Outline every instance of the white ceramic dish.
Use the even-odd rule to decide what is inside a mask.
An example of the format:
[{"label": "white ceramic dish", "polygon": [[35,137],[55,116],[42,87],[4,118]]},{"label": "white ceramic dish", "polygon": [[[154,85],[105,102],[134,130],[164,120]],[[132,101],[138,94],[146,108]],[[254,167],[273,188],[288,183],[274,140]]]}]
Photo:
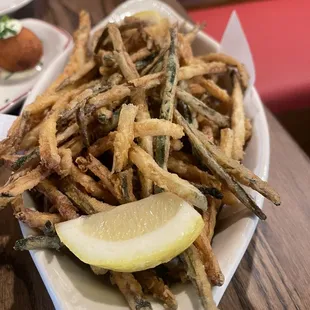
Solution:
[{"label": "white ceramic dish", "polygon": [[0,16],[3,15],[11,13],[25,6],[33,0],[1,0],[0,5]]},{"label": "white ceramic dish", "polygon": [[[114,310],[127,309],[127,306],[119,292],[111,286],[103,282],[91,273],[88,267],[80,263],[76,259],[52,252],[46,251],[32,251],[31,255],[37,267],[53,301],[56,309],[97,309]],[[212,244],[226,279],[225,284],[221,287],[215,287],[213,291],[215,302],[219,302],[239,263],[251,239],[257,224],[257,218],[243,208],[227,208],[221,213],[217,233]],[[248,102],[251,104],[246,104],[246,112],[253,122],[253,136],[247,148],[247,153],[245,159],[245,165],[263,179],[267,179],[269,167],[269,133],[265,115],[261,101],[255,89],[249,93]],[[126,16],[131,15],[139,11],[150,10],[155,10],[175,21],[184,22],[183,18],[167,5],[158,1],[146,0],[131,0],[118,7],[114,12],[95,27],[94,31],[109,21],[119,21]],[[67,51],[42,75],[40,80],[33,89],[25,104],[30,104],[36,96],[43,92],[61,71],[68,58],[69,52]],[[177,286],[172,289],[176,296],[181,310],[201,309],[198,299],[191,284]],[[194,53],[199,54],[217,50],[219,46],[213,39],[200,32],[194,45]],[[261,208],[263,204],[263,197],[253,191],[249,192]],[[21,224],[21,228],[24,236],[34,233],[31,229]],[[30,195],[25,195],[26,202],[31,205]],[[154,303],[154,309],[163,309],[160,305]]]},{"label": "white ceramic dish", "polygon": [[[1,79],[0,82],[0,113],[7,113],[12,109],[17,107],[23,99],[27,96],[31,89],[42,75],[42,74],[57,57],[72,45],[72,38],[70,34],[59,28],[40,20],[32,19],[22,19],[21,21],[22,25],[35,33],[41,41],[43,46],[43,55],[41,59],[41,71],[22,78],[22,73],[16,73],[12,76],[8,76],[9,78],[5,80]],[[18,74],[18,79],[13,77]]]}]

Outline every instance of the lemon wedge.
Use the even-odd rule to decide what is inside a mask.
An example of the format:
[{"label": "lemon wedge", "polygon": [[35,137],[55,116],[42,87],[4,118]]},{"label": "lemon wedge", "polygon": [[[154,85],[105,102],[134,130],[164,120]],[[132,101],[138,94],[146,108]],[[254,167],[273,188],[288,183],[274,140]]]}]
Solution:
[{"label": "lemon wedge", "polygon": [[201,233],[204,223],[199,213],[185,201],[172,193],[161,193],[141,200],[116,207],[112,210],[82,217],[55,225],[56,231],[61,241],[82,261],[88,264],[120,272],[133,272],[148,269],[170,260],[188,248]]}]

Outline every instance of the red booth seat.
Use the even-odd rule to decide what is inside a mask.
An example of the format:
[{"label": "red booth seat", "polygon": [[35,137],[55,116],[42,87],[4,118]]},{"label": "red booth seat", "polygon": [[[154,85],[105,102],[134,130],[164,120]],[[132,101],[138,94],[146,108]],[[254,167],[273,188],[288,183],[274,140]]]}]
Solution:
[{"label": "red booth seat", "polygon": [[263,101],[272,111],[277,112],[306,107],[310,107],[310,10],[310,1],[304,0],[274,0],[272,1],[262,1],[236,4],[232,5],[190,11],[189,14],[194,21],[200,23],[205,21],[207,25],[205,31],[216,39],[220,40],[232,10],[236,10],[248,39],[252,51],[256,69],[256,86],[261,96]]}]

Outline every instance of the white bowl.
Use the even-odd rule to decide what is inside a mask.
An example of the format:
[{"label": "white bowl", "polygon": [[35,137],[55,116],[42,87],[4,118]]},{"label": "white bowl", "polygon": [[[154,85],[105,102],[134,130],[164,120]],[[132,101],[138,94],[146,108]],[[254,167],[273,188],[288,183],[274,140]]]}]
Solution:
[{"label": "white bowl", "polygon": [[[57,309],[100,309],[111,310],[126,309],[127,306],[120,293],[113,287],[103,282],[97,277],[93,275],[89,268],[71,257],[48,251],[31,251],[31,254],[56,308]],[[250,242],[258,221],[256,217],[243,208],[237,209],[226,208],[222,213],[218,225],[218,230],[213,242],[214,250],[226,279],[224,285],[213,289],[214,300],[218,303],[222,296]],[[255,89],[249,93],[248,104],[246,104],[246,114],[253,120],[253,136],[247,148],[245,159],[245,165],[263,179],[267,180],[269,165],[269,132],[262,103]],[[97,25],[93,31],[111,21],[120,21],[125,17],[144,10],[155,10],[168,17],[173,21],[179,21],[180,24],[184,22],[183,18],[167,5],[158,1],[144,0],[132,0],[125,3],[115,9],[113,13]],[[30,104],[36,96],[43,92],[61,71],[67,61],[70,50],[57,59],[51,67],[42,75],[40,80],[33,89],[25,104]],[[173,287],[172,291],[176,294],[180,310],[200,309],[200,302],[191,284]],[[219,46],[215,41],[204,33],[200,32],[194,44],[194,49],[197,54],[218,50]],[[263,197],[254,191],[248,190],[259,207],[263,207]],[[21,223],[21,227],[24,237],[35,232]],[[154,303],[154,309],[163,309],[160,305]],[[26,198],[29,203],[30,196],[26,194]],[[191,25],[186,22],[187,28]]]},{"label": "white bowl", "polygon": [[0,7],[0,15],[3,15],[11,13],[16,11],[21,8],[25,6],[33,0],[1,0]]}]

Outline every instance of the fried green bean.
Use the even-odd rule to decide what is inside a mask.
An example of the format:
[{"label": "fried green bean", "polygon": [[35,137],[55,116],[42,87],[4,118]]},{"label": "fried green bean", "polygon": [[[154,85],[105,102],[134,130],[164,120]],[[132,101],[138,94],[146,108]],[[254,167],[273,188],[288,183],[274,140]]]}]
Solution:
[{"label": "fried green bean", "polygon": [[237,161],[227,157],[223,152],[214,145],[209,142],[200,132],[196,130],[196,134],[199,138],[205,147],[216,160],[223,168],[228,173],[234,177],[238,182],[255,190],[261,194],[272,202],[276,205],[281,205],[280,195],[266,182],[262,180],[251,171]]},{"label": "fried green bean", "polygon": [[[178,174],[181,178],[188,180],[192,182],[207,186],[207,187],[220,189],[220,182],[212,175],[205,171],[201,170],[196,166],[192,164],[186,162],[186,158],[183,160],[177,158],[175,153],[174,153],[169,157],[168,164],[168,170]],[[181,158],[183,154],[177,153]]]},{"label": "fried green bean", "polygon": [[211,79],[206,79],[202,77],[197,77],[197,82],[207,90],[209,94],[216,98],[225,103],[230,103],[231,99],[226,90],[221,88]]},{"label": "fried green bean", "polygon": [[241,87],[239,80],[235,74],[233,78],[234,84],[232,95],[232,106],[231,123],[231,127],[233,131],[233,141],[232,158],[239,161],[243,160],[244,154],[244,150],[243,150],[245,142],[245,116],[243,99],[243,95]]},{"label": "fried green bean", "polygon": [[40,165],[34,169],[30,171],[28,171],[23,175],[18,178],[0,188],[0,197],[14,197],[23,193],[23,192],[31,189],[41,182],[44,179],[51,173],[50,171],[46,170]]},{"label": "fried green bean", "polygon": [[64,177],[70,174],[73,163],[72,158],[72,153],[71,149],[67,148],[60,148],[59,150],[59,154],[61,159],[60,162],[59,167],[56,172],[62,177]]},{"label": "fried green bean", "polygon": [[76,209],[66,195],[65,195],[60,191],[56,188],[52,182],[46,179],[42,181],[36,186],[36,189],[46,196],[50,201],[57,209],[61,216],[66,220],[68,220],[76,218],[79,216],[77,212],[76,213]]},{"label": "fried green bean", "polygon": [[184,101],[180,100],[179,99],[177,105],[178,109],[184,118],[191,124],[192,122],[192,114],[190,110],[189,109],[188,105],[185,104]]},{"label": "fried green bean", "polygon": [[[70,120],[74,119],[76,112],[81,105],[82,104],[86,101],[87,102],[91,102],[96,98],[99,96],[109,92],[110,88],[110,87],[106,85],[102,85],[101,81],[97,80],[96,81],[92,81],[92,86],[86,89],[76,96],[67,104],[66,105],[64,110],[61,114],[57,120],[57,126],[65,124]],[[86,109],[85,113],[89,114],[89,110],[94,111],[91,109]],[[92,105],[87,104],[87,108],[88,107]]]},{"label": "fried green bean", "polygon": [[[179,67],[179,62],[177,54],[177,27],[173,27],[175,28],[170,29],[170,40],[171,40],[168,54],[166,72],[166,81],[162,91],[163,95],[162,102],[160,110],[160,118],[165,120],[172,121],[174,105],[176,88],[177,82],[177,78]],[[167,163],[169,155],[170,143],[170,138],[167,136],[159,136],[155,138],[155,149],[154,156],[155,160],[160,167],[167,170]]]},{"label": "fried green bean", "polygon": [[164,308],[166,309],[175,310],[179,307],[178,306],[176,299],[174,295],[169,288],[160,277],[157,276],[155,270],[150,269],[150,270],[141,271],[136,273],[135,272],[135,276],[146,292],[147,293],[151,293],[153,297],[160,300],[164,303]]},{"label": "fried green bean", "polygon": [[[210,226],[209,222],[205,221],[205,225],[204,229],[200,236],[195,240],[194,244],[200,252],[202,262],[205,268],[205,271],[209,280],[213,285],[220,286],[224,284],[225,279],[220,267],[217,259],[214,253],[211,245],[211,241],[207,235],[207,231],[209,227],[205,226]],[[211,203],[207,212],[208,212],[212,205]]]},{"label": "fried green bean", "polygon": [[199,155],[202,161],[212,172],[216,176],[233,192],[239,200],[257,216],[261,219],[265,221],[266,216],[260,208],[256,204],[252,199],[238,183],[220,166],[211,154],[206,148],[197,135],[197,130],[191,127],[177,110],[174,111],[175,118],[178,124],[182,126],[191,143],[195,148]]},{"label": "fried green bean", "polygon": [[[31,152],[20,157],[16,162],[12,164],[11,168],[15,171],[22,168],[23,167],[27,167],[28,163],[35,164],[39,162],[40,156],[39,148],[35,147]],[[66,128],[65,130],[57,134],[56,138],[57,142],[57,146],[58,146],[65,142],[71,137],[78,133],[79,129],[79,128],[78,124],[74,123]]]},{"label": "fried green bean", "polygon": [[136,198],[133,191],[133,170],[134,169],[130,168],[117,174],[116,179],[115,177],[114,185],[116,189],[119,193],[119,196],[122,197],[121,203],[123,204],[129,202],[136,201]]},{"label": "fried green bean", "polygon": [[97,70],[95,61],[92,59],[91,59],[75,73],[69,77],[65,79],[59,84],[55,90],[57,92],[61,90],[70,85],[72,85],[76,83],[84,77],[92,72]]},{"label": "fried green bean", "polygon": [[[156,57],[157,53],[155,53],[157,52],[153,53],[143,59],[141,59],[135,62],[136,69],[139,71],[145,68],[150,64],[153,62]],[[132,56],[131,57],[132,59]]]},{"label": "fried green bean", "polygon": [[103,188],[103,187],[100,183],[95,181],[92,177],[81,171],[79,168],[74,165],[72,165],[71,173],[70,175],[73,181],[81,185],[86,191],[88,193],[92,196],[100,200],[103,200],[108,203],[113,205],[117,202],[115,198],[111,195],[109,191]]},{"label": "fried green bean", "polygon": [[[119,30],[116,25],[111,24],[108,26],[110,35],[114,48],[114,55],[122,73],[127,81],[132,79],[139,78],[139,74],[127,52],[121,37]],[[138,107],[138,110],[136,114],[138,121],[150,119],[150,115],[146,101],[146,97],[144,89],[135,89],[131,91],[131,98],[134,105]],[[152,182],[141,175],[140,178],[140,182],[142,186],[142,196],[146,197],[152,194],[153,186]],[[139,144],[148,153],[153,156],[153,142],[152,137],[145,137],[139,140]],[[118,168],[119,159],[123,157],[123,159],[127,158],[123,156],[118,156],[122,154],[114,148],[114,158],[112,172],[116,168]],[[117,146],[120,141],[121,135],[117,134],[116,139],[113,146]],[[128,150],[128,143],[127,145],[127,151],[125,146],[123,149],[123,154],[126,154]],[[131,130],[127,130],[127,137],[129,134]],[[123,139],[122,143],[126,145],[126,141]],[[121,171],[116,169],[115,171]]]},{"label": "fried green bean", "polygon": [[112,102],[117,103],[119,103],[114,108],[120,105],[122,100],[131,95],[131,91],[130,87],[124,84],[121,85],[117,85],[110,89],[104,92],[98,94],[89,100],[86,110],[87,113],[91,113],[104,106],[109,106]]},{"label": "fried green bean", "polygon": [[45,236],[49,236],[51,237],[56,235],[56,232],[54,224],[50,221],[47,221],[44,226],[42,230]]},{"label": "fried green bean", "polygon": [[76,113],[76,117],[77,123],[79,127],[79,131],[82,138],[83,142],[86,147],[89,147],[90,145],[90,141],[88,133],[88,122],[86,121],[85,108],[86,100],[83,100],[78,108]]},{"label": "fried green bean", "polygon": [[100,108],[97,112],[97,118],[100,123],[105,125],[109,119],[113,116],[113,112],[105,107]]},{"label": "fried green bean", "polygon": [[39,157],[39,150],[40,149],[36,148],[27,154],[19,158],[11,165],[11,169],[15,171],[23,167],[28,163],[34,159],[38,159]]},{"label": "fried green bean", "polygon": [[60,250],[60,249],[63,245],[60,240],[58,236],[32,236],[30,237],[18,240],[15,243],[14,250],[21,251],[28,250],[47,249],[51,249]]},{"label": "fried green bean", "polygon": [[144,298],[142,288],[138,281],[134,277],[131,273],[122,273],[110,271],[110,275],[111,282],[117,286],[125,298],[131,310],[152,310],[152,307],[149,301]]},{"label": "fried green bean", "polygon": [[[177,76],[178,81],[191,79],[192,77],[208,74],[216,74],[223,73],[227,71],[227,67],[224,63],[218,62],[209,62],[211,63],[193,64],[187,66],[181,67]],[[142,87],[145,89],[150,89],[155,87],[161,84],[165,76],[165,72],[155,73],[146,75],[128,82],[136,87]]]},{"label": "fried green bean", "polygon": [[93,214],[99,212],[108,211],[114,208],[110,205],[102,202],[88,195],[77,188],[70,179],[71,178],[66,177],[60,181],[62,191],[73,201],[75,205],[85,213],[88,214]]},{"label": "fried green bean", "polygon": [[115,130],[117,127],[119,120],[120,113],[121,109],[119,108],[114,111],[110,119],[102,125],[102,132],[106,134],[113,130]]},{"label": "fried green bean", "polygon": [[54,224],[64,221],[64,220],[60,214],[43,212],[36,211],[26,208],[14,214],[17,219],[26,224],[30,227],[42,229],[46,223],[47,222],[49,221]]},{"label": "fried green bean", "polygon": [[205,271],[204,266],[200,258],[199,253],[195,246],[191,245],[187,250],[183,252],[180,256],[187,269],[187,274],[191,281],[195,287],[198,293],[204,309],[207,310],[216,310],[217,308],[213,300],[212,294],[211,285],[206,275]]},{"label": "fried green bean", "polygon": [[133,53],[130,55],[131,60],[135,63],[141,60],[143,60],[152,55],[156,53],[152,53],[147,47],[144,47]]},{"label": "fried green bean", "polygon": [[245,89],[248,87],[249,77],[248,73],[246,70],[245,66],[239,62],[239,61],[232,57],[231,56],[220,53],[211,53],[198,57],[204,61],[209,62],[219,61],[224,63],[230,66],[235,66],[238,70],[238,72],[240,75],[243,88]]},{"label": "fried green bean", "polygon": [[112,195],[119,201],[123,198],[119,197],[119,196],[115,190],[114,185],[112,181],[112,175],[109,169],[105,166],[97,159],[91,154],[89,153],[87,157],[87,158],[82,157],[78,157],[76,161],[76,162],[81,170],[84,171],[90,170],[93,173],[100,179],[105,188],[109,190]]},{"label": "fried green bean", "polygon": [[160,51],[150,64],[147,65],[141,72],[141,76],[143,76],[149,73],[154,69],[156,65],[164,60],[164,57],[167,51],[167,48],[162,48]]},{"label": "fried green bean", "polygon": [[112,88],[114,86],[120,84],[123,79],[123,75],[121,73],[117,72],[116,72],[110,76],[107,81],[108,86]]},{"label": "fried green bean", "polygon": [[66,149],[70,149],[71,151],[72,158],[74,158],[83,150],[84,146],[82,139],[80,136],[75,136],[70,140],[68,141],[59,148],[59,150]]},{"label": "fried green bean", "polygon": [[113,144],[114,153],[113,162],[112,173],[121,171],[127,166],[128,160],[128,152],[130,147],[133,142],[134,138],[134,123],[138,110],[137,106],[130,104],[128,105],[124,105],[122,106],[116,135],[115,136]]},{"label": "fried green bean", "polygon": [[187,181],[182,179],[175,174],[170,173],[160,167],[150,155],[146,153],[143,149],[136,145],[133,145],[129,152],[129,157],[132,163],[134,163],[138,168],[145,176],[149,178],[158,186],[177,195],[190,203],[195,206],[203,210],[207,210],[208,203],[206,198],[197,188],[192,185]]},{"label": "fried green bean", "polygon": [[200,190],[204,195],[208,195],[213,197],[217,199],[222,199],[223,197],[223,195],[217,188],[213,187],[207,187],[207,186],[195,183],[191,183]]},{"label": "fried green bean", "polygon": [[228,116],[223,115],[209,107],[201,101],[189,93],[179,88],[178,88],[176,94],[177,92],[177,97],[190,106],[196,112],[201,114],[207,118],[212,121],[220,127],[228,127],[229,125],[229,120]]}]

